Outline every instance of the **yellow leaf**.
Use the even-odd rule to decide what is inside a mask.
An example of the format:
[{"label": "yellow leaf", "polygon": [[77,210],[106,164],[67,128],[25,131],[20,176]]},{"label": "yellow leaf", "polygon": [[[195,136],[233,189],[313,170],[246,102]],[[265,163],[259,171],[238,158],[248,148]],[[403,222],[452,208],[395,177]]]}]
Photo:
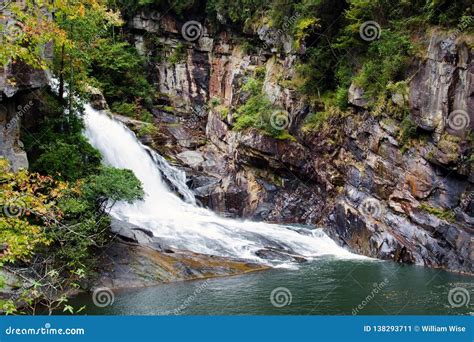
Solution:
[{"label": "yellow leaf", "polygon": [[85,13],[85,8],[83,4],[81,4],[79,8],[79,16],[84,17]]}]

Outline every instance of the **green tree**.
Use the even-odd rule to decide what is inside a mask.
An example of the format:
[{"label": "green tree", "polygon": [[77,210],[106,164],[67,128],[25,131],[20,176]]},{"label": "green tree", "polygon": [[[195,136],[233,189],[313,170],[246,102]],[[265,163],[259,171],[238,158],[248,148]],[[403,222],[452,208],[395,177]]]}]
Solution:
[{"label": "green tree", "polygon": [[[64,294],[74,288],[79,286],[77,281],[92,272],[95,264],[95,251],[105,247],[110,241],[108,213],[112,204],[119,200],[132,201],[143,197],[143,192],[140,181],[130,171],[105,167],[100,169],[98,173],[72,183],[57,181],[50,177],[22,170],[17,173],[9,172],[9,164],[0,158],[0,205],[2,212],[0,219],[0,238],[2,242],[0,254],[0,275],[5,271],[20,275],[24,282],[18,296],[8,301],[0,311],[13,312],[16,304],[21,303],[27,307],[30,313],[35,313],[38,307],[43,306],[49,309],[49,313],[60,308],[71,309]],[[18,268],[19,264],[28,266],[28,272],[23,273],[24,267]]]}]

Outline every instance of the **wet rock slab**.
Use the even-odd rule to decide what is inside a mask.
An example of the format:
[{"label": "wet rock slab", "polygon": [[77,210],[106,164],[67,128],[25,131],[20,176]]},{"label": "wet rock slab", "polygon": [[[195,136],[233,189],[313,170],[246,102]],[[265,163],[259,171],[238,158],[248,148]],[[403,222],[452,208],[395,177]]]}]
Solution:
[{"label": "wet rock slab", "polygon": [[268,266],[251,263],[239,260],[170,249],[158,250],[152,245],[141,245],[118,240],[113,243],[101,257],[101,265],[100,276],[97,286],[104,286],[115,289],[120,288],[142,287],[156,285],[161,283],[236,275],[256,271],[268,269]]},{"label": "wet rock slab", "polygon": [[251,263],[245,260],[206,255],[183,250],[177,250],[165,246],[156,239],[149,230],[116,220],[112,221],[112,232],[116,234],[114,241],[100,256],[99,269],[100,277],[94,287],[103,286],[115,289],[150,286],[168,282],[199,279],[236,275],[268,269],[266,265]]}]

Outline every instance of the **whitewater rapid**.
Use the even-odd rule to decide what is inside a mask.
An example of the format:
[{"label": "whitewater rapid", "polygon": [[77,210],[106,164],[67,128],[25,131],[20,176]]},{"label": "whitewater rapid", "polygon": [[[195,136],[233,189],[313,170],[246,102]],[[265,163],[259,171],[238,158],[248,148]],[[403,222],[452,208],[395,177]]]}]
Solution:
[{"label": "whitewater rapid", "polygon": [[[310,258],[326,255],[331,255],[342,258],[356,258],[360,257],[340,247],[320,229],[309,229],[258,222],[234,220],[220,217],[208,209],[197,206],[193,193],[186,185],[186,177],[185,173],[169,165],[164,158],[140,143],[134,134],[126,126],[112,118],[104,112],[95,110],[86,103],[84,120],[86,129],[84,133],[92,145],[101,152],[105,164],[115,167],[132,170],[136,176],[142,183],[145,194],[144,199],[131,204],[124,202],[115,203],[110,213],[113,217],[148,229],[167,246],[205,254],[239,258],[265,263],[272,263],[254,254],[260,250],[267,249],[277,250]],[[163,174],[179,192],[184,200],[171,191],[163,179]]]}]

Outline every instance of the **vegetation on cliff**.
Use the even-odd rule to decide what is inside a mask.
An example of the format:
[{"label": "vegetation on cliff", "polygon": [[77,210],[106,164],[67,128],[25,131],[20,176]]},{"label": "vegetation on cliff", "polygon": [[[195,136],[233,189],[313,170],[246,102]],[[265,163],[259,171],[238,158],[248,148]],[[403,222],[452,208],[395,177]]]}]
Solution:
[{"label": "vegetation on cliff", "polygon": [[[284,121],[289,119],[287,113],[273,105],[271,102],[262,90],[263,86],[263,75],[258,75],[258,71],[257,69],[255,78],[251,77],[247,79],[245,84],[241,87],[242,95],[246,97],[245,103],[236,109],[234,116],[235,120],[234,128],[238,130],[242,130],[246,128],[254,127],[259,129],[264,133],[279,139],[292,138],[287,131],[278,126],[278,120]],[[283,122],[280,126],[284,126]]]},{"label": "vegetation on cliff", "polygon": [[[310,130],[316,122],[326,122],[331,116],[340,115],[347,107],[350,84],[364,90],[362,96],[367,100],[368,109],[376,116],[383,111],[388,112],[407,126],[411,119],[403,103],[398,108],[389,101],[393,93],[399,91],[413,75],[416,70],[412,68],[417,58],[423,57],[424,49],[420,43],[425,33],[434,27],[440,27],[458,36],[473,31],[472,8],[467,0],[446,1],[440,0],[391,1],[387,0],[300,0],[296,1],[280,0],[273,1],[263,0],[254,1],[242,0],[231,2],[220,0],[191,0],[185,1],[163,0],[144,0],[124,1],[113,1],[113,6],[129,18],[143,10],[145,12],[151,9],[167,14],[171,13],[184,22],[193,19],[209,23],[212,30],[231,29],[244,35],[257,32],[263,25],[276,30],[278,38],[291,39],[293,50],[298,57],[298,76],[289,82],[312,106],[312,112],[307,121],[306,130]],[[236,108],[236,129],[255,127],[271,135],[276,135],[261,125],[260,119],[272,104],[265,103],[265,99],[250,96],[251,103],[242,108]],[[246,51],[259,51],[262,47],[262,41],[247,39],[243,44]],[[402,134],[401,140],[407,141],[409,129]],[[275,42],[274,49],[282,52],[282,46]],[[366,36],[361,38],[361,30],[367,23],[367,31],[363,32]],[[173,54],[169,59],[172,63],[176,59]]]},{"label": "vegetation on cliff", "polygon": [[[122,42],[113,44],[111,27],[122,24],[119,14],[108,9],[104,1],[58,2],[55,11],[55,20],[50,20],[43,8],[29,1],[24,5],[12,3],[10,8],[20,30],[10,33],[0,48],[0,59],[3,65],[22,62],[36,68],[49,68],[59,79],[58,93],[42,92],[37,94],[40,101],[37,125],[23,132],[23,140],[29,155],[31,171],[21,170],[17,173],[10,172],[7,160],[0,159],[0,205],[2,212],[0,219],[0,285],[9,287],[14,295],[8,300],[0,300],[0,311],[14,314],[19,306],[24,312],[35,313],[38,309],[47,310],[61,309],[72,312],[73,308],[67,304],[66,294],[78,288],[82,279],[93,274],[95,267],[95,256],[110,240],[108,211],[113,203],[120,200],[131,201],[144,195],[141,184],[131,171],[111,168],[101,166],[101,156],[82,135],[81,100],[86,94],[85,85],[98,83],[108,88],[110,97],[136,101],[147,96],[148,83],[132,73],[142,74],[137,66],[141,64],[128,44]],[[54,48],[53,56],[48,56],[44,49],[49,46]],[[19,284],[9,282],[12,278],[22,279]],[[101,80],[92,79],[92,72]],[[125,88],[129,97],[124,98]]]}]

